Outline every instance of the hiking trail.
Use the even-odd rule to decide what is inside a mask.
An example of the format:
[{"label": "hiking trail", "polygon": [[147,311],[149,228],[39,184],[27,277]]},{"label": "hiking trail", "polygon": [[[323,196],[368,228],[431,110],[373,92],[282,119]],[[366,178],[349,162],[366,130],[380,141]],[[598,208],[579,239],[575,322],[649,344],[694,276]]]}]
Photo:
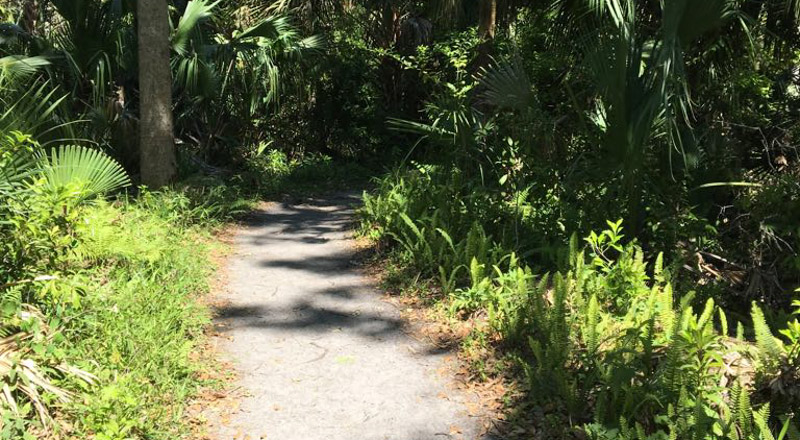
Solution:
[{"label": "hiking trail", "polygon": [[380,292],[357,267],[352,239],[353,207],[361,201],[358,193],[352,192],[305,199],[300,204],[276,203],[254,213],[237,233],[234,241],[235,251],[228,263],[228,288],[217,319],[226,326],[223,353],[233,361],[246,394],[227,426],[220,427],[219,440],[405,440],[478,439],[482,430],[481,418],[467,413],[467,402],[473,398],[458,390],[444,360],[445,354],[406,335],[400,311],[380,298]]}]

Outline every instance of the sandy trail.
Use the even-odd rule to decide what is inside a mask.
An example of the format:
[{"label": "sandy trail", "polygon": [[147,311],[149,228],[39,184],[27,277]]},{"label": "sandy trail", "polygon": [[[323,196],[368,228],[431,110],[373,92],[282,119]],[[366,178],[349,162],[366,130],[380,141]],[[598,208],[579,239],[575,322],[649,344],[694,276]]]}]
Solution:
[{"label": "sandy trail", "polygon": [[302,204],[275,204],[255,214],[235,238],[235,253],[229,261],[227,304],[220,311],[220,321],[228,327],[224,349],[236,366],[248,395],[228,426],[223,427],[219,439],[320,440],[407,440],[478,439],[481,419],[467,415],[466,397],[452,386],[452,379],[445,372],[443,355],[405,335],[399,311],[380,299],[379,293],[353,264],[354,253],[351,241],[352,207],[360,201],[356,192],[305,200]]}]

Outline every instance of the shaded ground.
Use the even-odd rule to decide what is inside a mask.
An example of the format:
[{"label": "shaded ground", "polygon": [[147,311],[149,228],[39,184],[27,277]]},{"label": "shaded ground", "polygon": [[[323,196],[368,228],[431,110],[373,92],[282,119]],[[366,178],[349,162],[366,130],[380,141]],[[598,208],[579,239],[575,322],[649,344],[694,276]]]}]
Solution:
[{"label": "shaded ground", "polygon": [[482,419],[467,413],[467,398],[454,387],[442,354],[405,335],[399,311],[386,302],[354,266],[349,227],[352,221],[352,206],[360,201],[356,194],[341,194],[296,204],[278,204],[255,214],[235,238],[236,252],[230,259],[228,301],[219,311],[220,319],[228,328],[223,348],[234,361],[248,394],[228,425],[223,427],[218,439],[323,440],[380,440],[479,439]]}]

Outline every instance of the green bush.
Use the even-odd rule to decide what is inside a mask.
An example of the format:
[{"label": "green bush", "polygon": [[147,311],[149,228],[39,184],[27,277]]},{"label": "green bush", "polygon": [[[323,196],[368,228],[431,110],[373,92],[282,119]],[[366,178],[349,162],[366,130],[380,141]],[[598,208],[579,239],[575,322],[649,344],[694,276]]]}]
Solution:
[{"label": "green bush", "polygon": [[[798,324],[794,321],[781,331],[784,339],[774,337],[761,309],[753,303],[751,319],[735,323],[711,298],[695,311],[695,292],[680,294],[673,289],[671,272],[664,267],[662,254],[649,264],[642,249],[624,236],[622,222],[608,222],[608,230],[588,235],[584,252],[573,235],[565,261],[566,271],[539,276],[513,253],[513,243],[492,240],[478,220],[467,227],[469,219],[481,218],[482,211],[473,210],[451,185],[457,178],[436,184],[435,168],[419,167],[413,172],[392,174],[381,181],[375,193],[365,195],[365,204],[360,212],[363,233],[386,242],[399,265],[410,270],[411,279],[436,279],[443,294],[439,298],[455,314],[486,312],[490,331],[496,332],[517,361],[531,402],[548,408],[562,426],[577,422],[591,439],[715,438],[728,439],[796,438],[799,433],[791,420],[800,402],[793,390],[798,382]],[[491,221],[483,223],[502,232],[503,226]],[[557,431],[553,436],[566,436],[567,430]]]},{"label": "green bush", "polygon": [[334,162],[331,157],[317,153],[300,154],[295,157],[291,157],[283,151],[274,149],[267,150],[267,144],[258,147],[251,157],[246,161],[245,170],[234,177],[239,186],[247,189],[250,194],[268,195],[283,192],[305,193],[319,191],[321,187],[328,190],[337,189],[347,189],[354,184],[361,184],[369,174],[367,168],[353,162]]},{"label": "green bush", "polygon": [[237,193],[222,186],[153,192],[141,188],[136,199],[123,196],[110,203],[101,196],[129,182],[118,164],[101,153],[82,147],[65,147],[46,151],[24,135],[14,133],[4,139],[0,157],[0,322],[0,379],[2,383],[0,439],[32,439],[54,432],[65,437],[116,440],[136,438],[174,438],[184,427],[180,409],[199,383],[193,375],[197,366],[190,359],[209,316],[194,296],[205,291],[212,267],[207,229],[216,220],[230,217],[248,205],[237,198]]}]

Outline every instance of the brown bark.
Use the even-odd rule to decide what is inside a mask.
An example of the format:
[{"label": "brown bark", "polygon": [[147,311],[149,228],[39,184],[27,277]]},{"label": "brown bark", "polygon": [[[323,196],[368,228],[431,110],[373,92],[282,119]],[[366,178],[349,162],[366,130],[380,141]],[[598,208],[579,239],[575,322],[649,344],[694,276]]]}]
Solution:
[{"label": "brown bark", "polygon": [[166,185],[173,181],[176,175],[176,161],[173,134],[172,107],[172,83],[170,63],[168,8],[167,0],[137,0],[139,63],[140,121],[139,129],[141,182],[152,188],[158,188]]},{"label": "brown bark", "polygon": [[20,23],[25,31],[32,35],[37,35],[37,27],[39,19],[39,10],[40,8],[37,0],[29,0],[24,3],[23,12],[23,17]]},{"label": "brown bark", "polygon": [[495,34],[497,18],[497,0],[482,0],[480,6],[479,31],[480,36],[485,39],[490,39],[494,38]]},{"label": "brown bark", "polygon": [[386,2],[383,7],[382,18],[382,27],[383,37],[380,43],[381,47],[391,47],[396,41],[398,12],[396,8],[390,2]]}]

